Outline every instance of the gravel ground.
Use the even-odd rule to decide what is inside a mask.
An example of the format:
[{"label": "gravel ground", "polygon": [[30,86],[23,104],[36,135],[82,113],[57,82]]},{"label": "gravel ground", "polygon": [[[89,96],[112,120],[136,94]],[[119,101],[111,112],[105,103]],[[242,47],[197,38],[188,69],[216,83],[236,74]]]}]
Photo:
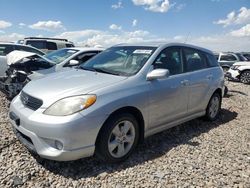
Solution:
[{"label": "gravel ground", "polygon": [[102,163],[94,157],[71,162],[56,162],[42,159],[37,156],[32,156],[16,139],[7,120],[8,101],[4,99],[3,94],[0,93],[0,180],[0,187],[111,187],[220,187],[250,187],[250,85],[245,85],[238,83],[229,83],[229,95],[224,99],[221,114],[218,120],[212,123],[209,123],[199,119],[191,121],[146,139],[144,143],[140,145],[129,159],[123,163],[110,165]]}]

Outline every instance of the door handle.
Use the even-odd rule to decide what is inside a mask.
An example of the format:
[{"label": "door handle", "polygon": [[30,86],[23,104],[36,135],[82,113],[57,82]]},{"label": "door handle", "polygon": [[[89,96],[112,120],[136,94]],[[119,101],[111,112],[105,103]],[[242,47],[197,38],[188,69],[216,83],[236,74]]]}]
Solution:
[{"label": "door handle", "polygon": [[181,82],[182,87],[183,86],[187,86],[189,82],[188,80],[184,80],[182,81]]}]

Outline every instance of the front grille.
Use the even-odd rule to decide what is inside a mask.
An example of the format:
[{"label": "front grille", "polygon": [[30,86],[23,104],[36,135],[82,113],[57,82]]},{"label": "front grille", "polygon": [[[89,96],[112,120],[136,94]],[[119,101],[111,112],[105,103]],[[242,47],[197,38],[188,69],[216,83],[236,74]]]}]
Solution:
[{"label": "front grille", "polygon": [[33,110],[36,110],[42,106],[43,102],[43,101],[34,97],[33,97],[22,91],[20,97],[21,101],[23,104],[25,106]]}]

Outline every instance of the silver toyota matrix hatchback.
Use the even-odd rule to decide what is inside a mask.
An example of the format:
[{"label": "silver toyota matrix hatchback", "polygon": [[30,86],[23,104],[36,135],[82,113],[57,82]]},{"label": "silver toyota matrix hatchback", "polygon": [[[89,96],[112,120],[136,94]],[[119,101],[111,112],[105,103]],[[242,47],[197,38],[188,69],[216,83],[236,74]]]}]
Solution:
[{"label": "silver toyota matrix hatchback", "polygon": [[21,142],[30,150],[47,159],[62,161],[74,160],[95,155],[107,162],[118,162],[126,159],[144,138],[192,119],[203,116],[209,121],[215,120],[220,110],[223,93],[224,83],[223,72],[211,51],[191,45],[174,43],[162,44],[123,44],[114,46],[106,50],[75,69],[52,74],[44,78],[32,81],[25,86],[23,90],[11,103],[9,115],[14,131]]}]

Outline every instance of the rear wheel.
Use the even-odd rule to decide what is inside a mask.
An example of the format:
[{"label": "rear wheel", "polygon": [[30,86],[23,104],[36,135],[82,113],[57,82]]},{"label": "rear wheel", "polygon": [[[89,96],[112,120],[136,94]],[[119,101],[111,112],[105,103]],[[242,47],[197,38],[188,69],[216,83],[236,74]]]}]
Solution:
[{"label": "rear wheel", "polygon": [[214,93],[209,102],[207,107],[206,112],[205,118],[210,121],[212,121],[216,119],[220,111],[221,107],[221,97],[218,93]]},{"label": "rear wheel", "polygon": [[245,70],[247,71],[243,71],[240,76],[240,82],[241,82],[245,84],[249,84],[250,82],[250,70]]},{"label": "rear wheel", "polygon": [[134,116],[131,115],[131,114],[123,113],[112,117],[104,124],[97,141],[96,148],[96,153],[99,158],[106,162],[113,163],[122,161],[126,159],[132,152],[138,143],[139,139],[139,128],[138,123]]}]

